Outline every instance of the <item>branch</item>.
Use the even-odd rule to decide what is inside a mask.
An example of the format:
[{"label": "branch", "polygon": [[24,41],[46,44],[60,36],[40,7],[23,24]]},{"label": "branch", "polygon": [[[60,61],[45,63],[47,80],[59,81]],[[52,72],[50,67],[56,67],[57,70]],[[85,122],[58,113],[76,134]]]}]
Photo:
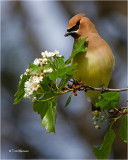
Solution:
[{"label": "branch", "polygon": [[68,89],[67,87],[62,89],[64,92],[75,91],[75,92],[78,91],[83,91],[84,89],[85,92],[89,90],[91,90],[104,92],[108,91],[106,92],[118,92],[127,91],[128,89],[128,88],[114,89],[102,87],[103,88],[96,88],[91,86],[87,86],[83,83],[81,82],[73,81],[73,84],[72,85],[68,84]]},{"label": "branch", "polygon": [[109,91],[117,92],[126,91],[128,90],[128,88],[116,89],[106,88],[102,87],[104,88],[97,88],[89,86],[81,86],[85,88],[80,88],[82,91],[82,89],[89,90],[102,91],[102,92]]}]

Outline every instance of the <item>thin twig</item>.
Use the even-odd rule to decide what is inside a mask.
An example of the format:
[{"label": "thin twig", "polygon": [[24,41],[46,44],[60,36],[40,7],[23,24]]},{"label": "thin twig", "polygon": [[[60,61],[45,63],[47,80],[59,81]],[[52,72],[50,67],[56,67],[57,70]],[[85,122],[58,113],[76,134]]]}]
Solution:
[{"label": "thin twig", "polygon": [[80,87],[81,91],[83,88],[81,87],[84,87],[84,89],[89,90],[102,91],[111,91],[116,92],[127,91],[128,89],[128,88],[117,89],[105,88],[97,88],[89,86],[84,86]]},{"label": "thin twig", "polygon": [[[100,91],[105,92],[106,91],[111,92],[109,91],[118,92],[127,91],[128,89],[128,88],[115,89],[107,88],[102,87],[104,88],[97,88],[89,86],[83,85],[84,84],[81,85],[80,83],[78,90],[80,91],[85,90],[85,91],[89,90]],[[67,91],[70,89],[65,88],[67,89],[63,89]]]}]

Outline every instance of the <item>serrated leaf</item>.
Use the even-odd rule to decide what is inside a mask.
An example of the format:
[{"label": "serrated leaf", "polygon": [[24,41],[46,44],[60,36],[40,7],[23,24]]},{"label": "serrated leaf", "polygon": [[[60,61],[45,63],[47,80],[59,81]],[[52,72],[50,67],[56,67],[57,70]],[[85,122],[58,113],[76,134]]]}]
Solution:
[{"label": "serrated leaf", "polygon": [[116,92],[108,92],[101,94],[99,97],[99,101],[96,105],[97,107],[101,107],[101,108],[106,110],[109,109],[116,108],[114,107],[118,104],[120,96],[120,93]]},{"label": "serrated leaf", "polygon": [[71,101],[71,96],[72,96],[71,94],[68,98],[64,107],[65,108],[68,106]]},{"label": "serrated leaf", "polygon": [[55,134],[55,129],[56,115],[56,98],[54,101],[50,101],[49,104],[48,109],[42,121],[42,126],[46,126],[45,127],[48,133],[49,132],[54,132]]},{"label": "serrated leaf", "polygon": [[54,98],[55,100],[55,96],[54,92],[50,91],[52,92],[49,92],[43,95],[44,96],[40,99],[39,100],[38,94],[35,94],[38,99],[38,100],[33,103],[33,110],[39,114],[40,114],[41,118],[42,118],[42,120],[45,115],[48,109],[49,105]]},{"label": "serrated leaf", "polygon": [[115,136],[116,136],[114,131],[111,129],[109,129],[109,130],[104,137],[104,139],[103,144],[99,147],[93,147],[93,151],[98,159],[105,159],[110,155],[113,142],[114,142]]},{"label": "serrated leaf", "polygon": [[30,78],[30,75],[23,75],[23,76],[19,83],[18,90],[15,94],[14,97],[15,97],[14,104],[18,104],[23,98],[25,92],[24,89],[24,85],[26,81]]},{"label": "serrated leaf", "polygon": [[69,58],[65,63],[67,64],[71,63],[71,59],[77,55],[78,53],[82,52],[86,52],[87,50],[87,46],[85,46],[85,42],[87,38],[88,37],[85,38],[76,40],[74,43],[73,47],[73,51],[72,54]]},{"label": "serrated leaf", "polygon": [[127,127],[128,119],[128,115],[126,115],[122,120],[120,128],[120,136],[122,140],[126,143],[127,143],[127,135],[128,131]]},{"label": "serrated leaf", "polygon": [[49,74],[49,78],[52,80],[56,80],[58,78],[64,78],[68,76],[66,75],[71,75],[76,67],[76,64],[73,64],[75,65],[65,67],[61,69],[59,69],[56,71],[54,71]]},{"label": "serrated leaf", "polygon": [[56,69],[60,69],[64,67],[65,65],[65,61],[64,63],[63,57],[60,57],[54,60],[55,67]]},{"label": "serrated leaf", "polygon": [[39,114],[40,114],[41,118],[43,119],[47,111],[49,106],[49,102],[47,101],[37,101],[33,103],[33,110]]}]

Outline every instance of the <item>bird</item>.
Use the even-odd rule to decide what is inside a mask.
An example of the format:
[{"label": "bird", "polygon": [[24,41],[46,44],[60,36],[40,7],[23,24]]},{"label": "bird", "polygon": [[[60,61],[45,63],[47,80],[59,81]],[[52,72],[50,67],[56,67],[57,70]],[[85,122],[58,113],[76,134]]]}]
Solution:
[{"label": "bird", "polygon": [[[108,86],[111,76],[115,63],[115,59],[111,49],[105,40],[100,36],[95,27],[95,26],[88,17],[85,16],[85,14],[78,14],[74,16],[69,20],[67,31],[65,35],[65,37],[69,36],[69,35],[73,37],[74,38],[74,43],[76,42],[75,41],[87,37],[87,40],[86,40],[84,45],[87,46],[87,51],[78,53],[71,61],[71,65],[76,63],[77,65],[75,70],[73,74],[73,79],[77,81],[77,82],[81,82],[88,86],[96,87],[97,88],[108,87]],[[89,91],[85,92],[88,101],[89,100],[92,104],[92,111],[99,110],[101,109],[96,107],[96,103],[98,102],[98,98],[101,93],[101,91],[97,91],[87,90]]]}]

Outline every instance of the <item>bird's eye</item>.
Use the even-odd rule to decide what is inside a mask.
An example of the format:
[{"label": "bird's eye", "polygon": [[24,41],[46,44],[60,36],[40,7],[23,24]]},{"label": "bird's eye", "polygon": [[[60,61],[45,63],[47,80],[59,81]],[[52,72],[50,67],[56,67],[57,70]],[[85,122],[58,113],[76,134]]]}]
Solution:
[{"label": "bird's eye", "polygon": [[76,28],[80,29],[79,28],[80,22],[80,19],[76,24]]},{"label": "bird's eye", "polygon": [[76,24],[76,25],[69,29],[67,29],[68,32],[75,31],[77,31],[79,29],[80,23],[80,19]]}]

